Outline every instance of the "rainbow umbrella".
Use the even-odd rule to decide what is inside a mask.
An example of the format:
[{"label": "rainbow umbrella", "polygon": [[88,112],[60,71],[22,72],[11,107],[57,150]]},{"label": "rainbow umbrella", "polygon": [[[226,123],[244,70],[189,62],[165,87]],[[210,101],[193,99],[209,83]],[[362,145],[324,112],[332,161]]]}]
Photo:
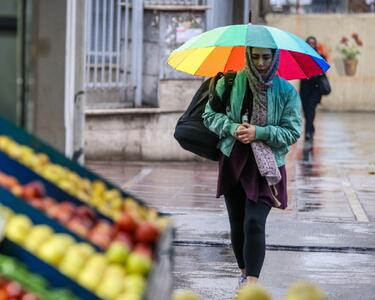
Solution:
[{"label": "rainbow umbrella", "polygon": [[326,72],[330,66],[315,50],[299,37],[293,34],[273,27],[260,25],[254,25],[250,24],[235,25],[220,27],[203,33],[191,39],[175,50],[170,55],[167,63],[177,70],[194,75],[201,76],[213,77],[219,72],[226,72],[230,70],[236,71],[242,69],[245,65],[245,47],[250,46],[254,47],[280,49],[280,65],[277,74],[287,80],[308,78]]}]

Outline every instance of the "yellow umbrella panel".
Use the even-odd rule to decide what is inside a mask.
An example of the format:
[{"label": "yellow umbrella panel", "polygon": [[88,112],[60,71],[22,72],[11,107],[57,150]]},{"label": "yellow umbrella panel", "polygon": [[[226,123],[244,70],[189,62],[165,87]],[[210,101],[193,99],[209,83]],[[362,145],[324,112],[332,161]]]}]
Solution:
[{"label": "yellow umbrella panel", "polygon": [[245,46],[214,46],[213,47],[199,48],[192,48],[181,51],[176,51],[171,54],[167,63],[177,70],[198,76],[204,76],[213,77],[219,72],[233,70],[239,70],[245,65]]}]

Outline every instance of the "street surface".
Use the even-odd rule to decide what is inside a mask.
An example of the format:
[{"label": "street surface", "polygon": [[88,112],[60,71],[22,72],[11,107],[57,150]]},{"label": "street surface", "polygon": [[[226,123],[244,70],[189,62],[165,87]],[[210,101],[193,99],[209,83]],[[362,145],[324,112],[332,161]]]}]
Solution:
[{"label": "street surface", "polygon": [[[267,222],[267,252],[260,283],[271,292],[275,300],[282,299],[288,285],[300,280],[307,280],[318,284],[326,291],[329,300],[375,300],[375,178],[375,115],[370,113],[317,113],[316,132],[313,150],[304,149],[303,138],[294,146],[287,160],[289,196],[289,207],[285,210],[272,209]],[[183,162],[109,162],[89,161],[88,166],[159,210],[172,215],[178,233],[174,242],[175,258],[175,288],[190,288],[201,294],[204,300],[231,300],[236,290],[238,271],[230,246],[228,221],[223,199],[215,199],[217,172],[217,163]]]}]

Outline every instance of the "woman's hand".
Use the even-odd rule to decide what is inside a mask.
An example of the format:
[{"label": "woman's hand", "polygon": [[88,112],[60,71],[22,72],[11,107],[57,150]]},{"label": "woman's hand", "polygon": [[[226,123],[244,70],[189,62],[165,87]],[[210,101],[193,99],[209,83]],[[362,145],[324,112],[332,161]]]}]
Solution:
[{"label": "woman's hand", "polygon": [[254,141],[256,136],[256,131],[255,126],[247,123],[244,123],[240,125],[235,132],[235,138],[241,142],[245,144],[248,144]]}]

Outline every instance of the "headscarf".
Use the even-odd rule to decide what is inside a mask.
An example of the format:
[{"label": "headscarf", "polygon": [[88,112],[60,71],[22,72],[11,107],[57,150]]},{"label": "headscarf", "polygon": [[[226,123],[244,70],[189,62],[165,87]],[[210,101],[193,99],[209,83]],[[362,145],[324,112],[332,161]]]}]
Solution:
[{"label": "headscarf", "polygon": [[[246,47],[246,64],[245,69],[250,88],[253,95],[253,108],[250,123],[254,125],[263,126],[267,125],[268,100],[267,97],[267,89],[273,86],[273,79],[277,72],[280,60],[280,53],[278,49],[275,50],[273,55],[272,62],[270,67],[263,77],[256,68],[251,56],[251,47]],[[251,147],[259,170],[261,175],[266,178],[269,185],[270,186],[277,184],[281,179],[281,175],[271,148],[263,142],[259,140],[256,140],[251,143]]]}]

